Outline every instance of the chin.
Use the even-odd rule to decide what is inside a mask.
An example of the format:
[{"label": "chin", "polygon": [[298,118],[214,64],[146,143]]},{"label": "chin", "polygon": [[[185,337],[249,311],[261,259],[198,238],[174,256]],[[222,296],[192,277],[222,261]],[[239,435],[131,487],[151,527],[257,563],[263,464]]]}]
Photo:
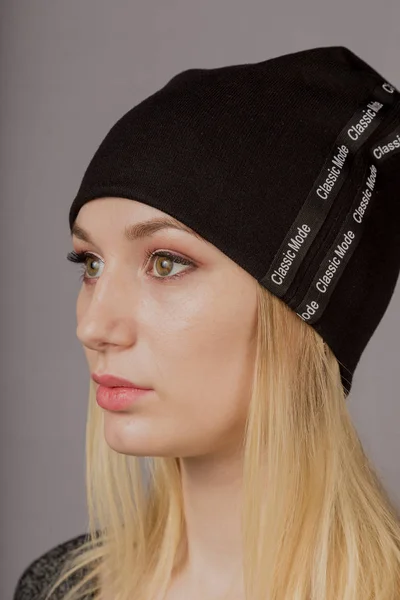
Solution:
[{"label": "chin", "polygon": [[[175,450],[167,441],[162,439],[162,435],[158,435],[153,427],[149,430],[134,423],[132,418],[125,414],[124,417],[129,421],[125,424],[112,422],[106,419],[104,425],[104,437],[107,444],[114,451],[125,455],[142,457],[161,456],[175,456]],[[117,421],[122,419],[120,414]]]}]

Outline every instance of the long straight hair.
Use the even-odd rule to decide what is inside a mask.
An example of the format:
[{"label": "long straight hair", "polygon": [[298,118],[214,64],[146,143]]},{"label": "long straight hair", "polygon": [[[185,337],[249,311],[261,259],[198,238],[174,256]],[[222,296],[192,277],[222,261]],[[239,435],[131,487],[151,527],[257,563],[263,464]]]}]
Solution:
[{"label": "long straight hair", "polygon": [[[243,501],[242,514],[244,587],[246,600],[398,600],[400,593],[400,517],[367,457],[351,420],[340,377],[338,361],[324,340],[282,301],[257,284],[258,307],[257,348],[249,408],[243,440]],[[86,439],[86,486],[89,526],[86,542],[67,557],[64,570],[49,591],[47,600],[55,588],[67,580],[74,582],[63,598],[77,600],[89,593],[102,600],[161,600],[174,574],[184,563],[186,535],[179,458],[147,457],[143,459],[118,453],[109,447],[103,436],[103,413],[96,403],[94,386],[90,383]]]}]

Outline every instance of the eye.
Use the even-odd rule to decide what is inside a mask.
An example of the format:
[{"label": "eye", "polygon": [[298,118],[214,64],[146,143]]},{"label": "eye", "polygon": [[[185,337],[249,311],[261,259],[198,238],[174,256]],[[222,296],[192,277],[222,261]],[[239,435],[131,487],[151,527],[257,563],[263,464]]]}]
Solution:
[{"label": "eye", "polygon": [[99,258],[91,253],[85,252],[78,252],[72,251],[67,254],[67,260],[75,263],[79,263],[81,267],[81,271],[80,280],[86,282],[89,280],[93,279],[93,277],[87,275],[88,268],[87,266],[90,258],[90,264],[89,269],[93,268],[96,269],[95,265],[101,262]]},{"label": "eye", "polygon": [[[150,259],[155,258],[154,266],[156,267],[156,271],[162,275],[149,275],[155,279],[174,279],[183,276],[181,272],[170,275],[175,264],[195,267],[194,263],[188,259],[182,257],[168,251],[158,251],[154,252],[146,251],[146,259]],[[96,279],[96,273],[87,275],[90,269],[94,270],[98,269],[98,265],[104,262],[100,258],[93,254],[88,252],[80,252],[70,251],[67,256],[67,260],[83,265],[80,280],[86,283]],[[182,269],[184,272],[188,269]]]},{"label": "eye", "polygon": [[183,257],[167,251],[160,251],[152,252],[148,251],[146,254],[147,259],[155,258],[154,264],[156,271],[162,275],[150,275],[157,279],[174,279],[182,276],[182,271],[186,271],[188,269],[183,269],[177,273],[170,275],[174,266],[176,265],[191,266],[195,266],[193,262]]}]

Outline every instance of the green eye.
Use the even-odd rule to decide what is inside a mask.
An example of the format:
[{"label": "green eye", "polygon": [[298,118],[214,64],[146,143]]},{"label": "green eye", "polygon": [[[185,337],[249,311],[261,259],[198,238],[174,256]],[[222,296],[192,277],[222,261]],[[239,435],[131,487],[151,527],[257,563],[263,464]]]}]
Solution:
[{"label": "green eye", "polygon": [[[182,272],[180,272],[170,275],[175,264],[178,264],[193,267],[197,266],[192,261],[183,257],[167,251],[159,251],[153,252],[147,251],[146,256],[147,260],[156,259],[154,262],[158,275],[149,275],[155,279],[174,279],[182,276]],[[82,270],[80,280],[86,282],[97,279],[96,273],[89,274],[90,269],[96,270],[102,261],[98,257],[91,253],[83,251],[78,253],[73,250],[67,254],[67,259],[72,262],[82,264]],[[182,269],[183,272],[188,269]]]}]

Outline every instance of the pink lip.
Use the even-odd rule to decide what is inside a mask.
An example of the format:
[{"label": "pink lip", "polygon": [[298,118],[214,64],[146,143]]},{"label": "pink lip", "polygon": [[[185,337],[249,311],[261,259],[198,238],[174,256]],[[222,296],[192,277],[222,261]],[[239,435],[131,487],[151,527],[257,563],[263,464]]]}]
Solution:
[{"label": "pink lip", "polygon": [[92,374],[92,378],[94,381],[102,386],[110,388],[120,387],[129,388],[134,388],[140,390],[148,390],[152,389],[143,387],[123,378],[122,378],[107,374],[101,375]]},{"label": "pink lip", "polygon": [[130,387],[108,387],[100,385],[97,389],[96,394],[96,400],[99,406],[110,411],[121,411],[125,410],[134,403],[142,398],[152,390],[146,389],[141,389]]}]

